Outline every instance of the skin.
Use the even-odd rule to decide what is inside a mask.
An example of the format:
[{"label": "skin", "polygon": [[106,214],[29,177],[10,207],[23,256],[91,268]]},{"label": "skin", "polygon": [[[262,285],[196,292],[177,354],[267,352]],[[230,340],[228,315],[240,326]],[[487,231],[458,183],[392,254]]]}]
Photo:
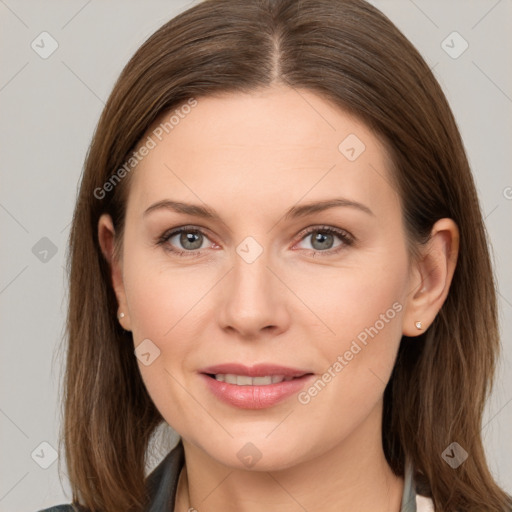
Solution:
[{"label": "skin", "polygon": [[[148,367],[138,361],[141,374],[152,400],[168,423],[182,436],[187,463],[178,483],[177,510],[224,511],[308,510],[339,511],[399,511],[404,481],[393,474],[385,459],[381,441],[382,395],[390,376],[402,335],[415,336],[421,333],[414,325],[419,319],[427,329],[446,299],[456,262],[458,231],[452,219],[441,219],[433,227],[431,240],[417,262],[408,255],[400,199],[392,183],[389,160],[383,143],[365,124],[313,93],[275,86],[249,94],[234,93],[198,99],[198,104],[138,165],[131,178],[121,258],[113,258],[115,231],[109,216],[104,214],[97,225],[101,247],[110,264],[123,327],[133,333],[134,347],[149,338],[161,353]],[[319,377],[343,354],[362,331],[374,324],[396,302],[402,308],[308,404],[301,404],[295,395],[274,406],[257,410],[244,410],[220,401],[207,389],[197,371],[209,365],[228,362],[273,363],[309,370]],[[188,224],[204,232],[199,257],[179,257],[154,242],[167,231]],[[341,197],[364,204],[373,214],[349,206],[332,208],[293,219],[283,216],[294,205]],[[161,208],[143,216],[149,206],[164,199],[207,205],[217,211],[221,220],[201,218]],[[304,228],[330,226],[349,232],[356,240],[349,246],[335,235],[321,244]],[[355,161],[349,161],[337,147],[350,134],[356,134],[367,148]],[[254,262],[248,264],[235,250],[250,235],[264,250]],[[250,441],[261,452],[261,459],[249,469],[236,455]],[[176,236],[165,242],[178,250],[194,252]],[[325,254],[342,246],[338,254]]]}]

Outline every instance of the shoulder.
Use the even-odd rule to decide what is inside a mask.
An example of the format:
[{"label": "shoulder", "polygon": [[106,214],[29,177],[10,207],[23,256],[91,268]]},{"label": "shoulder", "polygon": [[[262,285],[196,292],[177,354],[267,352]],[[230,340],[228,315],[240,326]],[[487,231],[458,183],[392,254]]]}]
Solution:
[{"label": "shoulder", "polygon": [[[146,483],[151,499],[148,510],[164,510],[166,503],[174,503],[176,493],[179,474],[184,464],[184,451],[181,439],[177,444],[158,465],[146,478]],[[87,510],[76,505],[68,504],[63,504],[40,510],[37,512],[88,512]]]},{"label": "shoulder", "polygon": [[[181,438],[178,443],[146,478],[146,486],[150,497],[150,501],[146,509],[149,512],[158,511],[167,509],[169,503],[175,503],[179,475],[184,465],[184,450]],[[173,508],[168,510],[175,510]]]},{"label": "shoulder", "polygon": [[62,504],[60,505],[59,505],[48,508],[38,511],[39,512],[75,512],[78,510],[75,508],[70,504]]},{"label": "shoulder", "polygon": [[52,507],[40,510],[37,512],[89,512],[89,509],[87,509],[82,506],[75,504],[69,503],[71,504],[63,504],[52,506]]}]

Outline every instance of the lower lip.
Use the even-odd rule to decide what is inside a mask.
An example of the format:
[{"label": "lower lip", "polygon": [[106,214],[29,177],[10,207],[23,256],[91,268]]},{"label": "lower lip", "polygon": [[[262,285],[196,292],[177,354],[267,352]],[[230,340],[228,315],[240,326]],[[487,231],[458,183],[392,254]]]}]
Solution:
[{"label": "lower lip", "polygon": [[246,409],[261,409],[273,406],[293,395],[299,392],[314,376],[311,374],[278,383],[266,385],[253,385],[241,386],[219,381],[205,374],[201,374],[207,385],[214,395],[221,400],[236,407]]}]

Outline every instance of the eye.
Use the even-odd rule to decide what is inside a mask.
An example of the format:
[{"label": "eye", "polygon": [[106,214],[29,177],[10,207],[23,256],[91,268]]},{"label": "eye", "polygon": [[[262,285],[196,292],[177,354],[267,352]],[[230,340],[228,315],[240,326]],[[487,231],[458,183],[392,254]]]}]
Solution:
[{"label": "eye", "polygon": [[177,242],[184,248],[188,250],[196,250],[200,249],[203,243],[205,238],[203,234],[198,231],[186,230],[182,230],[168,239],[171,244],[173,238],[177,238]]},{"label": "eye", "polygon": [[157,241],[157,245],[162,245],[166,250],[181,256],[198,256],[202,254],[201,249],[208,247],[208,243],[205,247],[204,242],[209,240],[201,230],[194,228],[185,226],[180,228],[165,232]]},{"label": "eye", "polygon": [[[212,243],[208,244],[209,239],[202,230],[195,227],[183,226],[166,232],[156,240],[156,244],[164,247],[165,250],[183,257],[197,257],[203,254],[201,250],[212,246]],[[330,226],[316,226],[307,229],[301,233],[301,242],[310,236],[312,249],[308,250],[313,256],[321,254],[326,256],[336,254],[354,243],[355,239],[351,234],[344,230]],[[340,242],[335,245],[336,237]],[[307,250],[308,248],[301,247]]]},{"label": "eye", "polygon": [[[301,242],[310,238],[313,255],[316,253],[325,253],[326,255],[335,254],[354,243],[354,237],[344,230],[330,226],[319,226],[310,228],[305,232],[301,233],[302,237]],[[336,237],[340,242],[334,246]]]}]

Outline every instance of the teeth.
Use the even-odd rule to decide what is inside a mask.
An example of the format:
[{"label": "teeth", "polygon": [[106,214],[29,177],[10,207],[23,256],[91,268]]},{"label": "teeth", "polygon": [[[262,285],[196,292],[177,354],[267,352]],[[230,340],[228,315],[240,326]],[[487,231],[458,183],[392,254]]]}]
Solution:
[{"label": "teeth", "polygon": [[218,381],[241,386],[256,385],[268,385],[285,381],[289,381],[293,379],[293,377],[287,377],[280,375],[253,377],[243,375],[227,374],[216,374],[214,378]]},{"label": "teeth", "polygon": [[237,384],[237,376],[232,374],[225,374],[224,377],[224,382],[232,384]]},{"label": "teeth", "polygon": [[262,376],[264,377],[256,377],[252,378],[252,384],[255,385],[268,385],[272,383],[281,382],[281,377],[279,376],[275,376],[271,377],[267,376]]},{"label": "teeth", "polygon": [[240,386],[241,385],[243,386],[248,385],[252,385],[253,383],[253,378],[249,376],[236,376],[236,384]]}]

